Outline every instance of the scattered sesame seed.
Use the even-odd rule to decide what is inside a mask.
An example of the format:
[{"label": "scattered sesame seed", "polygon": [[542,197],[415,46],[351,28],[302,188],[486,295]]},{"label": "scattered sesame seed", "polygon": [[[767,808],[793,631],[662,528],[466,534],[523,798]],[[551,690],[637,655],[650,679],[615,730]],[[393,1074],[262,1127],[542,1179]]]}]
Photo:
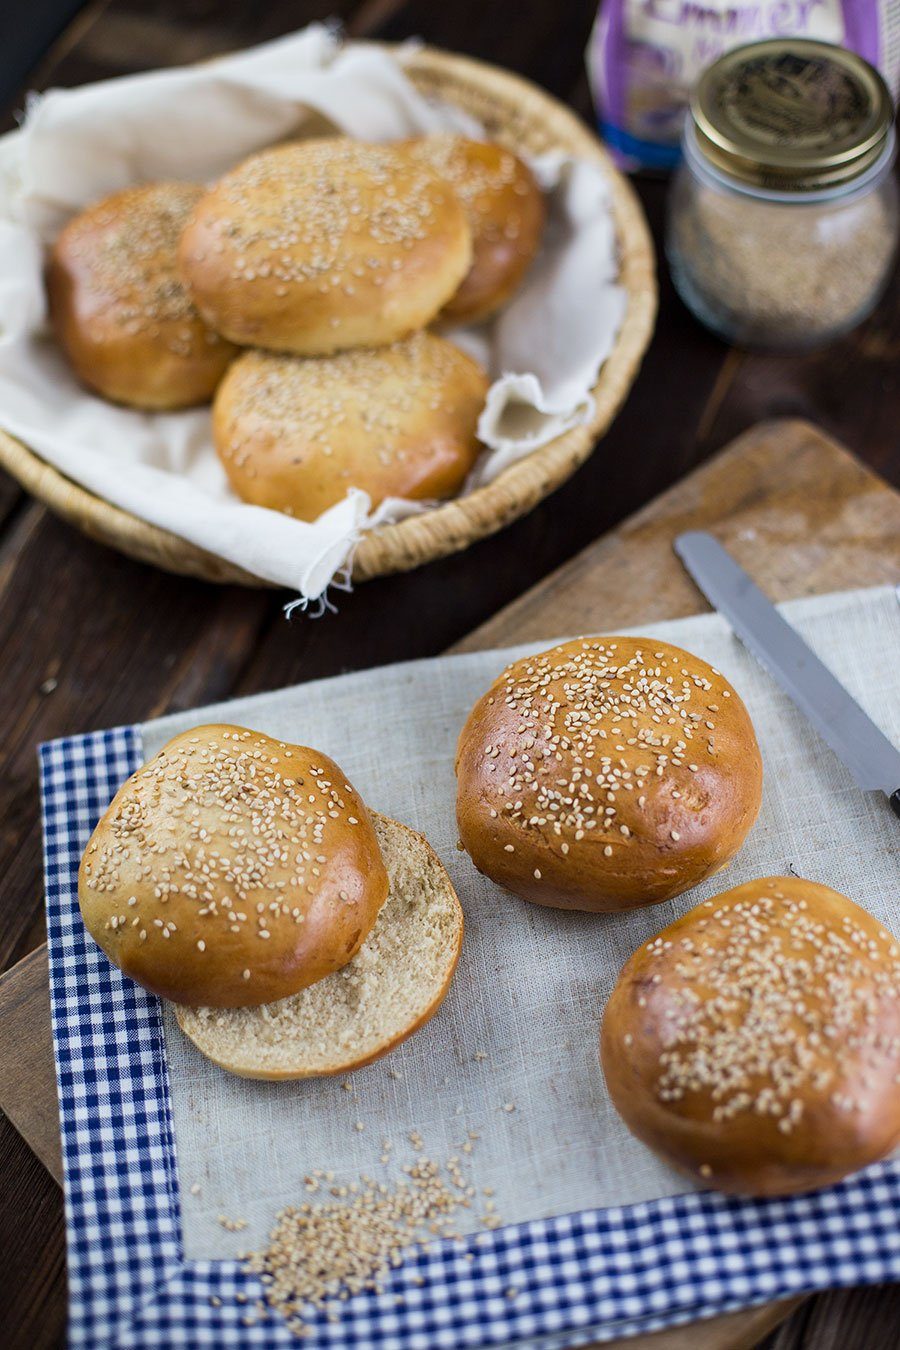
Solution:
[{"label": "scattered sesame seed", "polygon": [[[452,1223],[455,1212],[470,1206],[473,1190],[462,1175],[458,1158],[449,1159],[443,1169],[431,1160],[421,1156],[404,1168],[402,1180],[377,1182],[363,1176],[358,1184],[332,1188],[335,1198],[286,1207],[278,1213],[266,1249],[244,1255],[245,1267],[262,1278],[265,1302],[256,1311],[275,1310],[285,1318],[289,1329],[299,1337],[308,1333],[309,1312],[322,1312],[330,1320],[339,1319],[345,1300],[360,1292],[380,1289],[392,1270],[401,1265],[410,1246],[428,1251],[429,1238],[456,1238]],[[487,1228],[499,1227],[500,1219],[489,1212],[482,1221]],[[423,1285],[424,1276],[411,1274],[412,1284]]]}]

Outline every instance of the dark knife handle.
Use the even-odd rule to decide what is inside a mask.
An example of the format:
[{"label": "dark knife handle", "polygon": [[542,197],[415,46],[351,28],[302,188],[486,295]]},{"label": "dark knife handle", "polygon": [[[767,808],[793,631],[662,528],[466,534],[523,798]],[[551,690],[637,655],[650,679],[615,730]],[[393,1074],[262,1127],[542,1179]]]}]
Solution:
[{"label": "dark knife handle", "polygon": [[900,788],[897,788],[891,795],[889,799],[891,807],[896,815],[900,818]]}]

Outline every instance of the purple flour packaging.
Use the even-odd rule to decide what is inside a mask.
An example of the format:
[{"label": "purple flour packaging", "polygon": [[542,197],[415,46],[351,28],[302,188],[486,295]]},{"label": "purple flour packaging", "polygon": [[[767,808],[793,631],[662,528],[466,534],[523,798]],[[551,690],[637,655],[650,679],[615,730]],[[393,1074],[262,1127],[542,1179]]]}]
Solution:
[{"label": "purple flour packaging", "polygon": [[772,37],[802,36],[843,45],[858,52],[881,70],[896,97],[900,72],[900,0],[728,0],[691,3],[686,0],[602,0],[587,52],[588,69],[602,133],[617,162],[624,168],[669,169],[676,163],[684,110],[699,74],[724,52],[744,43]]}]

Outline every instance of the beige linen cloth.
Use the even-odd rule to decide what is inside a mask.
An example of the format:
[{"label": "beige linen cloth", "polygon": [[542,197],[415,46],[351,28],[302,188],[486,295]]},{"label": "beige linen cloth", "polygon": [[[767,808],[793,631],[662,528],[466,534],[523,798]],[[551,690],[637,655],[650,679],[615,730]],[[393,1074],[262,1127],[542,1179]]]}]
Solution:
[{"label": "beige linen cloth", "polygon": [[[407,1134],[418,1131],[435,1162],[457,1153],[474,1185],[493,1188],[496,1212],[506,1223],[681,1193],[690,1186],[629,1135],[608,1100],[596,1053],[601,1012],[619,969],[634,949],[693,903],[747,879],[792,871],[846,892],[900,934],[900,826],[881,795],[861,793],[843,766],[714,614],[638,629],[687,648],[721,669],[747,701],[760,741],[766,774],[761,815],[743,851],[726,872],[674,901],[621,916],[566,914],[533,906],[505,894],[478,874],[456,846],[453,761],[456,738],[472,703],[511,658],[547,644],[409,663],[305,685],[155,721],[143,726],[144,751],[152,756],[170,736],[202,721],[227,720],[319,748],[336,758],[371,805],[425,833],[452,874],[467,916],[464,950],[451,991],[436,1017],[397,1051],[349,1077],[278,1084],[240,1080],[211,1065],[188,1043],[167,1011],[166,1032],[186,1258],[228,1258],[263,1241],[280,1206],[307,1199],[302,1178],[316,1168],[335,1171],[336,1184],[349,1184],[362,1172],[386,1180],[415,1156]],[[782,611],[894,742],[900,744],[900,608],[893,590],[882,588],[790,602]],[[247,1220],[246,1230],[229,1233],[217,1222],[220,1215]],[[485,1208],[464,1212],[461,1231],[477,1228]],[[469,1155],[460,1150],[470,1130],[480,1135]],[[389,1165],[380,1163],[385,1137],[393,1142]]]},{"label": "beige linen cloth", "polygon": [[[98,198],[133,183],[168,178],[209,181],[257,149],[280,140],[338,130],[363,139],[388,140],[446,129],[479,135],[478,124],[457,109],[425,100],[403,73],[402,60],[370,45],[341,43],[333,29],[314,25],[294,36],[200,66],[155,72],[49,94],[31,102],[21,129],[0,140],[0,425],[77,482],[109,501],[275,583],[289,587],[306,600],[318,597],[346,564],[361,529],[423,508],[394,498],[370,514],[368,496],[355,489],[312,524],[239,501],[231,492],[212,446],[208,409],[152,415],[114,406],[91,395],[77,383],[46,330],[42,261],[44,251],[70,216]],[[546,154],[532,164],[547,194],[548,220],[543,247],[518,294],[494,322],[449,334],[484,362],[493,380],[478,430],[487,448],[473,472],[473,484],[491,481],[505,466],[592,415],[591,387],[612,348],[626,304],[617,277],[616,249],[608,180],[598,165]]]}]

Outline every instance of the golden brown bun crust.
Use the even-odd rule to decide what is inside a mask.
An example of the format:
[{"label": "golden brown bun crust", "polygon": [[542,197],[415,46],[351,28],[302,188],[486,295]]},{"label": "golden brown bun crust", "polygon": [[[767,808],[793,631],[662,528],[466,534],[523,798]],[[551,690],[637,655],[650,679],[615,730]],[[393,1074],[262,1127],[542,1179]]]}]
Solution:
[{"label": "golden brown bun crust", "polygon": [[388,495],[419,499],[448,497],[461,487],[480,450],[475,430],[489,384],[481,367],[451,343],[425,332],[410,338],[383,348],[357,350],[315,360],[248,351],[232,365],[217,394],[213,416],[214,443],[233,489],[243,500],[310,520],[345,497],[350,486],[368,491],[374,508]]},{"label": "golden brown bun crust", "polygon": [[461,841],[479,870],[519,896],[544,905],[593,911],[616,911],[664,901],[692,887],[725,865],[740,848],[759,811],[762,775],[761,758],[748,712],[728,681],[700,658],[653,638],[613,637],[581,638],[512,664],[474,707],[460,735],[457,752],[457,816]]},{"label": "golden brown bun crust", "polygon": [[873,917],[831,888],[794,877],[772,877],[748,882],[695,907],[635,953],[623,969],[604,1013],[600,1055],[610,1095],[629,1128],[655,1152],[705,1185],[733,1193],[767,1195],[795,1193],[828,1185],[890,1153],[900,1139],[900,947]]},{"label": "golden brown bun crust", "polygon": [[456,289],[471,262],[471,237],[464,213],[451,188],[404,150],[336,137],[282,145],[253,156],[221,179],[199,202],[181,240],[180,272],[200,311],[218,331],[240,344],[311,356],[391,342],[427,324]]},{"label": "golden brown bun crust", "polygon": [[209,401],[235,350],[205,324],[183,290],[177,270],[177,246],[182,228],[203,190],[197,185],[167,182],[133,187],[106,197],[72,219],[57,239],[48,264],[47,283],[50,311],[56,334],[80,380],[109,400],[146,409],[175,409]]},{"label": "golden brown bun crust", "polygon": [[511,151],[495,143],[472,140],[448,134],[439,134],[408,142],[412,150],[442,178],[451,183],[465,211],[472,234],[473,258],[471,267],[453,297],[444,306],[440,317],[455,324],[483,320],[506,303],[514,294],[539,249],[545,221],[545,199],[530,169]]},{"label": "golden brown bun crust", "polygon": [[258,732],[226,725],[209,725],[182,732],[125,783],[98,824],[83,857],[79,875],[79,903],[90,935],[126,974],[156,994],[182,1004],[233,1007],[262,1004],[286,997],[345,965],[367,937],[387,896],[388,878],[368,812],[335,763],[317,751],[276,741]]}]

